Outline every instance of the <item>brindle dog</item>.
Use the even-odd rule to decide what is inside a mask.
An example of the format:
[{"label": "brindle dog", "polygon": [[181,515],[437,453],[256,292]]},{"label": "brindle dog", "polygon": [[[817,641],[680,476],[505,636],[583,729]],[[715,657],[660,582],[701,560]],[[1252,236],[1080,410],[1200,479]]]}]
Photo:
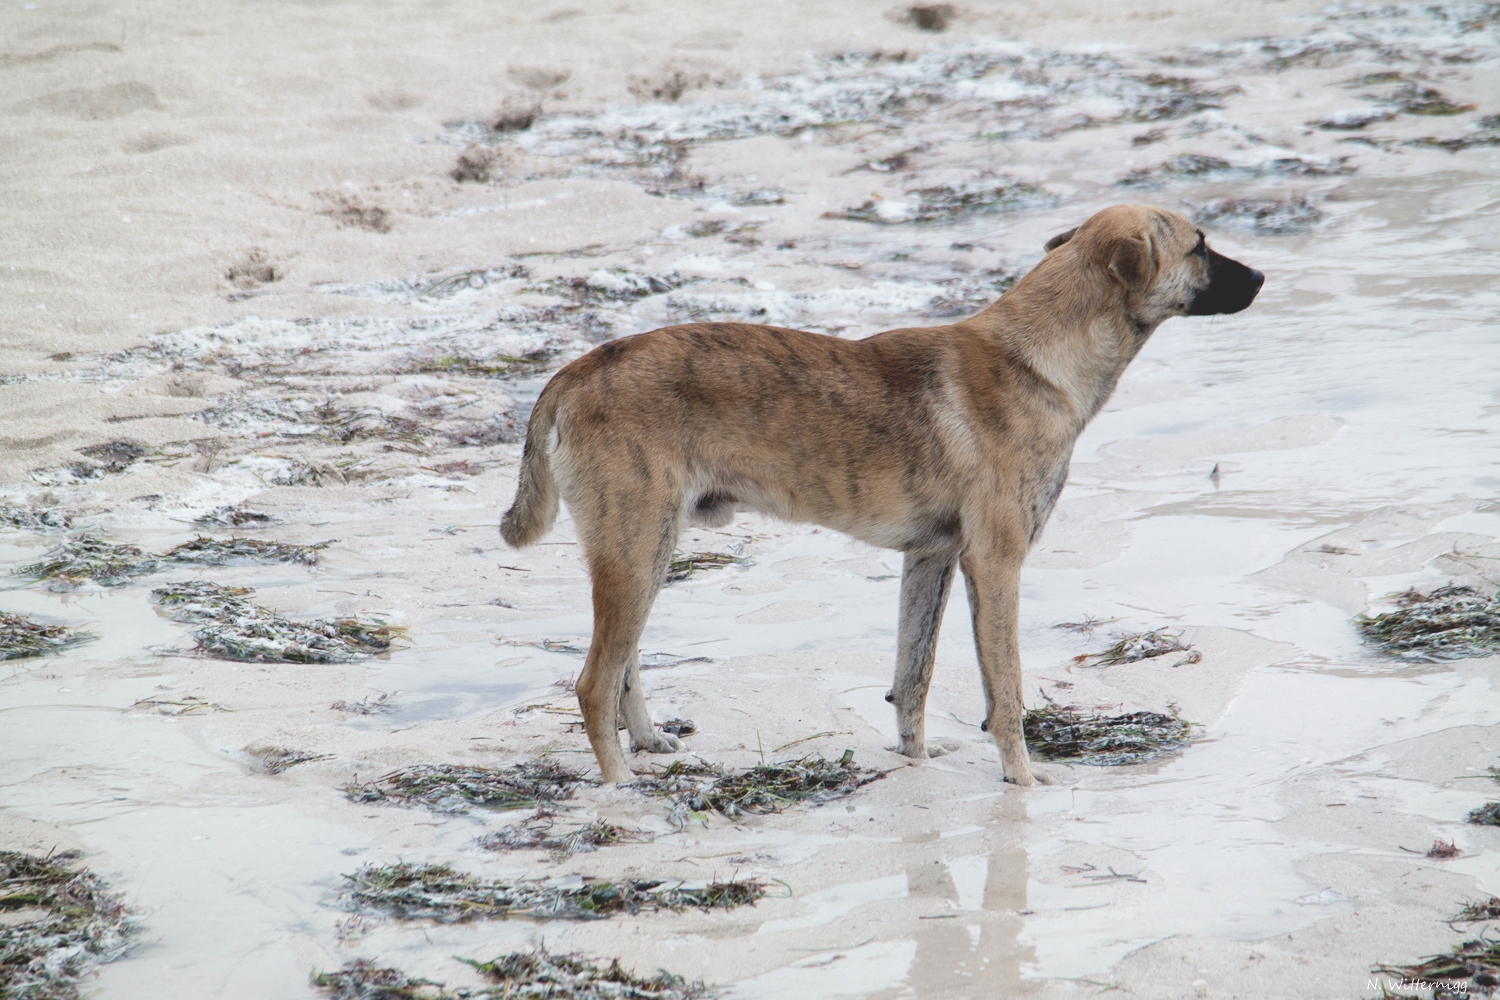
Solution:
[{"label": "brindle dog", "polygon": [[1208,248],[1203,233],[1179,215],[1150,206],[1112,206],[1046,243],[1047,257],[998,301],[972,318],[951,325],[893,330],[857,341],[767,326],[713,322],[672,327],[608,342],[561,369],[541,393],[529,423],[516,499],[500,525],[504,540],[519,548],[548,532],[564,499],[574,517],[593,578],[594,633],[577,691],[589,738],[606,782],[631,780],[616,728],[622,715],[634,750],[675,751],[679,741],[654,729],[641,692],[637,644],[684,524],[723,526],[741,509],[823,525],[904,554],[895,681],[887,697],[896,707],[902,755],[926,758],[925,707],[939,627],[956,565],[964,572],[987,705],[985,726],[998,745],[1006,780],[1025,786],[1048,777],[1032,772],[1024,739],[1017,607],[1021,566],[1063,487],[1075,441],[1156,327],[1171,316],[1236,313],[1252,303],[1265,276]]}]

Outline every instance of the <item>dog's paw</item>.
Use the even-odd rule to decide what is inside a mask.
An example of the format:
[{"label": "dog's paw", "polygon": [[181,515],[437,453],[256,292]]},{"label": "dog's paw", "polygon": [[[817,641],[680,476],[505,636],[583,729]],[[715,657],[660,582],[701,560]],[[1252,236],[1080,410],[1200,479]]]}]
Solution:
[{"label": "dog's paw", "polygon": [[648,743],[642,744],[632,739],[631,743],[632,751],[636,752],[645,751],[655,753],[674,753],[681,750],[681,742],[676,736],[662,732],[654,732],[651,739]]}]

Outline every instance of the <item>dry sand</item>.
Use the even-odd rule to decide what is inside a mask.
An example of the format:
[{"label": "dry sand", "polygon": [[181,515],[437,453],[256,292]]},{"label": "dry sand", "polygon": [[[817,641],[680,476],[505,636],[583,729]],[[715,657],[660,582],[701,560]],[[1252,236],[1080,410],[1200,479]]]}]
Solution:
[{"label": "dry sand", "polygon": [[[76,847],[140,909],[139,945],[84,988],[97,997],[313,997],[307,974],[365,956],[455,985],[473,981],[454,955],[484,959],[537,941],[718,983],[740,998],[1082,996],[1110,985],[1127,997],[1376,996],[1371,966],[1444,950],[1459,938],[1442,922],[1464,899],[1500,891],[1500,834],[1461,820],[1486,799],[1500,741],[1493,660],[1394,662],[1359,644],[1350,619],[1411,584],[1497,580],[1500,475],[1494,450],[1500,146],[1422,143],[1495,135],[1500,52],[1493,4],[1325,11],[1310,3],[965,4],[938,33],[866,4],[565,5],[311,3],[80,5],[38,0],[1,13],[0,500],[70,514],[76,527],[158,552],[194,536],[197,515],[243,501],[280,519],[256,537],[334,542],[318,564],[167,571],[123,587],[60,593],[14,578],[0,608],[95,631],[99,640],[50,659],[11,661],[0,684],[0,848]],[[1045,238],[1125,199],[1199,213],[1217,247],[1266,271],[1267,289],[1247,314],[1167,323],[1082,440],[1058,512],[1028,564],[1022,603],[1027,691],[1086,706],[1181,711],[1205,736],[1180,756],[1122,769],[1053,765],[1060,787],[1013,790],[976,725],[981,703],[962,599],[946,618],[928,726],[950,752],[916,768],[895,755],[887,704],[900,555],[753,517],[684,539],[683,549],[741,553],[748,564],[704,571],[665,590],[643,642],[670,663],[645,675],[654,716],[693,718],[690,751],[724,765],[847,748],[889,776],[835,805],[672,831],[659,802],[622,788],[584,791],[574,812],[656,830],[658,839],[563,860],[477,851],[474,840],[518,814],[447,815],[346,802],[342,784],[414,763],[508,764],[546,753],[591,766],[564,683],[582,661],[564,649],[590,634],[586,578],[566,520],[542,546],[508,552],[493,528],[514,487],[518,429],[547,372],[605,338],[689,318],[757,319],[852,336],[966,314],[1036,261]],[[432,926],[371,919],[362,929],[332,905],[344,871],[399,857],[491,874],[779,879],[790,893],[732,913]],[[340,665],[256,665],[193,657],[187,628],[155,613],[150,587],[183,578],[257,587],[255,599],[287,615],[376,615],[410,630],[397,652]],[[1202,656],[1087,668],[1072,658],[1158,626],[1180,630]],[[122,440],[146,451],[120,473],[95,473],[77,450]],[[3,530],[0,562],[32,562],[62,535]],[[329,756],[268,776],[254,752],[269,746]],[[1413,855],[1441,836],[1464,850],[1447,862]],[[391,711],[365,715],[328,707],[385,695]],[[1470,111],[1420,115],[1426,90]],[[1113,618],[1090,636],[1056,624]]]}]

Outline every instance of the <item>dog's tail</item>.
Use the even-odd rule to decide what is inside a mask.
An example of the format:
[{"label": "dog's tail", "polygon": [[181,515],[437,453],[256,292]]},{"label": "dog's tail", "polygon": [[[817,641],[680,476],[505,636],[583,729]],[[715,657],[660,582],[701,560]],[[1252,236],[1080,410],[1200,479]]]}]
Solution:
[{"label": "dog's tail", "polygon": [[502,518],[500,529],[503,539],[513,547],[520,548],[534,543],[551,529],[559,512],[560,500],[558,486],[551,466],[550,441],[557,417],[559,393],[546,391],[554,388],[555,378],[542,392],[529,420],[516,495],[512,505]]}]

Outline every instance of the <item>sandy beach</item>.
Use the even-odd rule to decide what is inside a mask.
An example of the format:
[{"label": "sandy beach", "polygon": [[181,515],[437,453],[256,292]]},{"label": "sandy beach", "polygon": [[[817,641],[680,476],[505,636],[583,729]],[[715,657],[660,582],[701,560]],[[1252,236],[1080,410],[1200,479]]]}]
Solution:
[{"label": "sandy beach", "polygon": [[[1396,657],[1362,641],[1355,618],[1393,609],[1392,594],[1453,583],[1495,593],[1500,555],[1500,5],[1151,2],[879,7],[854,2],[588,5],[161,2],[120,6],[35,0],[0,13],[0,611],[87,633],[89,641],[0,665],[0,851],[73,852],[130,906],[130,950],[85,974],[79,995],[104,999],[325,997],[309,977],[363,959],[459,990],[486,983],[467,963],[539,946],[687,977],[739,1000],[1033,996],[1375,998],[1401,967],[1498,928],[1446,923],[1465,903],[1500,894],[1500,830],[1464,818],[1500,795],[1496,657]],[[745,513],[724,529],[689,529],[680,549],[717,558],[664,588],[641,643],[652,717],[692,720],[682,755],[631,755],[637,773],[681,759],[735,769],[815,755],[885,772],[850,795],[761,815],[679,814],[635,787],[584,785],[557,807],[559,829],[601,820],[649,836],[563,857],[480,845],[532,812],[394,805],[345,793],[402,767],[550,762],[596,771],[570,689],[592,630],[587,573],[568,517],[537,547],[509,550],[495,528],[512,496],[528,408],[552,372],[606,340],[688,320],[765,322],[852,338],[974,314],[1036,264],[1049,237],[1120,201],[1158,204],[1196,219],[1217,249],[1266,272],[1265,291],[1244,314],[1167,321],[1078,443],[1067,487],[1023,574],[1021,635],[1028,707],[1174,714],[1195,726],[1191,745],[1140,764],[1045,763],[1058,785],[1012,788],[986,734],[967,606],[956,594],[944,619],[927,729],[944,754],[919,764],[897,755],[890,705],[901,554]],[[755,906],[574,918],[407,919],[350,902],[348,874],[398,862],[574,888],[594,879],[764,883]],[[160,587],[236,600],[243,615],[393,627],[327,662],[243,662],[211,655]],[[23,570],[82,538],[138,549],[128,573],[70,581]],[[201,557],[177,548],[200,537],[319,547],[273,558]],[[1173,636],[1180,651],[1114,663],[1092,654],[1152,631]]]}]

